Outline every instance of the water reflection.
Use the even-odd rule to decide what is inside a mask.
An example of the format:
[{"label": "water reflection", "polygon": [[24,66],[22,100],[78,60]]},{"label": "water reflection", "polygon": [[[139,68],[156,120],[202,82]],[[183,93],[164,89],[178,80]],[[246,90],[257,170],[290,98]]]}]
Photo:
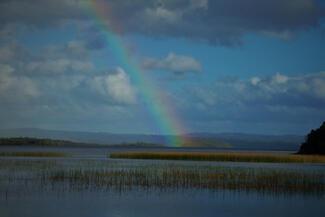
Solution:
[{"label": "water reflection", "polygon": [[226,191],[214,192],[198,190],[170,191],[156,191],[144,192],[140,190],[134,190],[121,193],[114,191],[101,192],[88,190],[79,192],[50,192],[38,194],[34,193],[20,197],[12,197],[7,200],[0,203],[1,216],[15,216],[38,217],[48,216],[49,217],[68,216],[72,217],[95,216],[117,216],[128,217],[155,216],[186,217],[203,216],[207,217],[218,216],[226,217],[237,216],[324,216],[325,212],[322,208],[325,201],[324,198],[317,198],[309,196],[296,195],[294,196],[275,196],[252,193]]}]

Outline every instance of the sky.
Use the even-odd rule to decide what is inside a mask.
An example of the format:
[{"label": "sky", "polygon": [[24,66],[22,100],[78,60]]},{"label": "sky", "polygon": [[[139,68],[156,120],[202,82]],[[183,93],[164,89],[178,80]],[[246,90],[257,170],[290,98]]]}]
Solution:
[{"label": "sky", "polygon": [[304,135],[312,128],[317,128],[325,119],[325,1],[320,0],[122,0],[0,0],[0,128],[39,128],[61,130],[122,133],[161,134],[177,134],[195,132],[207,132],[211,133],[232,132],[263,134],[297,134]]}]

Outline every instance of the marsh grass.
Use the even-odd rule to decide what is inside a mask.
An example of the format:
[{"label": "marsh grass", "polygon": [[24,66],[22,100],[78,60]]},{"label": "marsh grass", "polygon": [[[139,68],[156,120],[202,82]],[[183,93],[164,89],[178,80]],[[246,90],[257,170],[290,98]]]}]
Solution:
[{"label": "marsh grass", "polygon": [[65,153],[59,152],[0,152],[0,157],[68,157],[69,155]]},{"label": "marsh grass", "polygon": [[138,159],[148,159],[171,160],[184,160],[207,161],[219,161],[242,162],[259,162],[282,163],[325,163],[325,156],[315,155],[309,155],[287,154],[264,153],[242,152],[215,152],[211,153],[205,152],[116,152],[109,155],[110,158]]},{"label": "marsh grass", "polygon": [[297,171],[288,171],[245,169],[205,168],[193,169],[164,167],[159,169],[155,168],[123,170],[104,170],[98,171],[90,170],[86,171],[80,170],[76,170],[58,171],[54,173],[43,176],[43,180],[48,180],[53,183],[65,183],[76,188],[123,189],[141,188],[150,189],[184,189],[235,190],[282,193],[318,193],[323,194],[325,190],[324,174],[314,173],[301,173]]},{"label": "marsh grass", "polygon": [[0,159],[0,193],[2,188],[16,192],[27,192],[38,191],[42,192],[51,191],[59,192],[82,191],[86,190],[93,191],[106,191],[115,190],[123,192],[130,190],[145,190],[176,191],[185,189],[193,189],[214,191],[225,190],[230,190],[242,192],[249,191],[276,194],[309,194],[325,196],[325,172],[320,168],[313,170],[291,168],[279,167],[272,168],[268,167],[264,168],[232,166],[220,166],[205,164],[183,164],[179,162],[154,163],[140,162],[136,163],[129,161],[124,162],[114,161],[76,160],[67,158],[63,160],[59,159],[24,159],[20,160],[6,159]]}]

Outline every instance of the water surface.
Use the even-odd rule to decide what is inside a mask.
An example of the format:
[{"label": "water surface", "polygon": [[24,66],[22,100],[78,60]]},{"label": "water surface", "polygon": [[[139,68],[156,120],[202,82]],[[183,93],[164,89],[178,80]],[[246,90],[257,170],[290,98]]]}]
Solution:
[{"label": "water surface", "polygon": [[[281,192],[228,189],[209,189],[198,187],[159,187],[128,186],[124,188],[116,188],[102,184],[95,187],[91,184],[83,183],[79,185],[66,181],[47,181],[45,176],[54,173],[73,170],[98,171],[143,169],[150,168],[192,168],[200,170],[204,168],[221,168],[225,170],[240,170],[265,171],[263,170],[298,172],[305,174],[325,174],[325,164],[319,164],[246,163],[179,161],[149,160],[134,160],[108,159],[106,154],[117,149],[73,149],[69,151],[77,154],[72,158],[20,158],[14,157],[0,158],[0,209],[1,217],[45,217],[58,217],[62,216],[77,217],[89,216],[104,217],[150,217],[154,216],[183,217],[192,217],[196,216],[207,217],[213,216],[228,217],[248,216],[246,217],[273,216],[281,217],[286,216],[325,216],[324,206],[325,202],[325,192],[297,192],[287,191]],[[58,152],[58,148],[50,149]],[[59,151],[67,152],[67,148]],[[320,181],[325,183],[325,179]]]}]

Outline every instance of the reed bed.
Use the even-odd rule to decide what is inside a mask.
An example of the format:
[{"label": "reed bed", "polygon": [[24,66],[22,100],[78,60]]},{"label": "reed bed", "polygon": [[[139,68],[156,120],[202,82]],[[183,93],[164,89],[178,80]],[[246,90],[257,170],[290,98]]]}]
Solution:
[{"label": "reed bed", "polygon": [[0,152],[0,157],[68,157],[69,155],[65,153],[57,152]]},{"label": "reed bed", "polygon": [[95,189],[116,189],[125,190],[134,188],[157,189],[192,189],[233,190],[267,192],[280,193],[311,193],[324,194],[325,190],[325,174],[315,173],[301,173],[297,171],[262,170],[250,169],[209,168],[191,169],[179,167],[173,168],[167,167],[160,168],[135,169],[103,170],[98,171],[77,169],[62,171],[58,171],[54,173],[47,174],[43,174],[42,179],[44,182],[49,181],[52,183],[66,183],[70,188]]},{"label": "reed bed", "polygon": [[325,163],[325,156],[317,155],[309,155],[287,154],[261,153],[243,152],[206,152],[116,152],[109,155],[110,158],[137,159],[148,159],[171,160],[184,160],[207,161],[219,161],[242,162],[258,162],[281,163]]},{"label": "reed bed", "polygon": [[144,161],[135,163],[130,161],[108,161],[76,160],[65,158],[64,160],[58,159],[24,159],[20,160],[8,159],[0,159],[0,193],[2,188],[7,190],[12,189],[15,191],[46,191],[50,190],[59,192],[80,191],[88,190],[95,191],[116,190],[120,191],[137,190],[165,190],[199,189],[217,191],[222,190],[247,191],[255,191],[265,193],[285,194],[289,193],[296,194],[313,194],[325,196],[325,173],[321,164],[311,170],[305,168],[301,169],[294,167],[287,168],[285,167],[265,167],[220,166],[205,164],[184,164],[180,162],[152,162]]}]

